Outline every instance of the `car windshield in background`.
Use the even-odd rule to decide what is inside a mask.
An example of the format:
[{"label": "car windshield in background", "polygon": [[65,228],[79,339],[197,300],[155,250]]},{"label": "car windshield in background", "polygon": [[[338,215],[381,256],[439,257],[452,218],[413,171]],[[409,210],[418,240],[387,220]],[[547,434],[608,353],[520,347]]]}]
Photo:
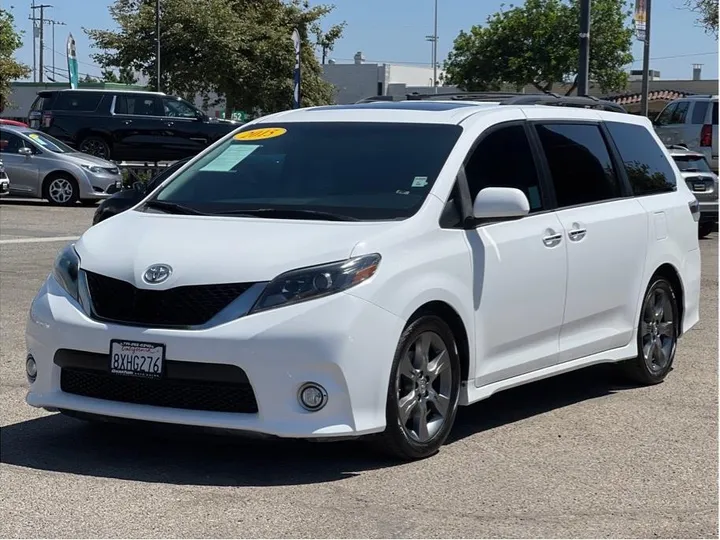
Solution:
[{"label": "car windshield in background", "polygon": [[32,142],[38,145],[41,149],[56,153],[70,153],[77,152],[76,150],[63,143],[55,138],[40,132],[24,133]]},{"label": "car windshield in background", "polygon": [[674,156],[674,159],[677,164],[681,172],[711,172],[711,169],[705,158],[701,156]]},{"label": "car windshield in background", "polygon": [[224,142],[175,177],[154,199],[162,204],[149,204],[152,208],[169,212],[197,213],[258,216],[272,218],[336,220],[385,220],[406,218],[414,214],[423,203],[461,132],[460,126],[412,123],[311,122],[307,123],[267,124],[255,125]]}]

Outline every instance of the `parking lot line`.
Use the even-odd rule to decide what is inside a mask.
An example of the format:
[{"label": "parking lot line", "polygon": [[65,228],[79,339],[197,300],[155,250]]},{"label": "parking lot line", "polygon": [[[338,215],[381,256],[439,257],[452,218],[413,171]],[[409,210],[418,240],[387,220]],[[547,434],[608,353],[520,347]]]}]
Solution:
[{"label": "parking lot line", "polygon": [[45,243],[76,240],[80,237],[76,236],[64,236],[60,237],[32,237],[9,239],[0,240],[0,245],[5,244],[13,244],[36,243]]}]

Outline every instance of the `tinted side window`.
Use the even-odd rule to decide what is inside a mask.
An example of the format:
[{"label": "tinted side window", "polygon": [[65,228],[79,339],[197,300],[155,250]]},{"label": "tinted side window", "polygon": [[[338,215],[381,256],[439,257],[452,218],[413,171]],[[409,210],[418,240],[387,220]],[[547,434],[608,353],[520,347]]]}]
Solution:
[{"label": "tinted side window", "polygon": [[606,125],[618,149],[634,193],[639,196],[666,192],[674,190],[676,186],[676,179],[674,171],[661,148],[651,134],[642,126],[631,124],[611,122],[607,122]]},{"label": "tinted side window", "polygon": [[542,210],[542,200],[539,181],[530,144],[526,134],[525,129],[521,124],[499,128],[483,138],[474,151],[465,167],[470,193],[473,201],[479,192],[486,187],[513,187],[522,190],[529,199],[531,211]]},{"label": "tinted side window", "polygon": [[656,125],[667,125],[671,123],[671,119],[674,112],[677,106],[677,102],[675,103],[670,103],[658,116],[656,120]]},{"label": "tinted side window", "polygon": [[102,98],[102,93],[98,92],[86,92],[82,93],[64,92],[59,92],[53,108],[60,111],[87,112],[92,112],[96,110]]},{"label": "tinted side window", "polygon": [[596,125],[588,124],[542,124],[537,126],[537,131],[545,153],[555,190],[558,207],[563,207],[597,202],[622,196],[621,188],[614,170],[609,152],[600,128]]},{"label": "tinted side window", "polygon": [[0,153],[17,153],[19,149],[26,146],[22,138],[12,133],[3,131],[0,134]]},{"label": "tinted side window", "polygon": [[713,102],[712,120],[712,124],[714,125],[718,125],[718,102]]},{"label": "tinted side window", "polygon": [[159,101],[155,98],[151,96],[123,95],[117,95],[114,112],[117,114],[140,115],[147,116],[160,116]]},{"label": "tinted side window", "polygon": [[680,101],[677,105],[673,112],[670,120],[670,124],[680,124],[685,123],[690,104],[690,101]]},{"label": "tinted side window", "polygon": [[692,114],[692,124],[705,124],[709,102],[697,100],[694,104]]}]

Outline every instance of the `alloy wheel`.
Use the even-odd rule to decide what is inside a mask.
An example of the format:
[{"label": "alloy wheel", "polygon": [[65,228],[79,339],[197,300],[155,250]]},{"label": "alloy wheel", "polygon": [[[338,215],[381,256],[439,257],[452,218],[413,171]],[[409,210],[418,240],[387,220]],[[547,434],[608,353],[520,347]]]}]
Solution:
[{"label": "alloy wheel", "polygon": [[83,141],[80,150],[85,153],[99,157],[104,159],[108,159],[108,150],[106,145],[103,141],[96,139],[90,139]]},{"label": "alloy wheel", "polygon": [[676,324],[673,320],[673,311],[672,302],[668,292],[663,289],[658,288],[653,290],[647,299],[643,312],[640,331],[641,337],[642,355],[649,370],[654,373],[664,370],[672,360],[677,342]]},{"label": "alloy wheel", "polygon": [[422,333],[412,342],[399,362],[395,385],[398,407],[398,416],[403,429],[410,439],[423,444],[430,440],[441,430],[452,411],[451,400],[453,380],[452,367],[447,346],[441,337],[436,333],[428,331]]},{"label": "alloy wheel", "polygon": [[48,194],[52,201],[59,204],[66,204],[71,200],[74,194],[74,187],[68,179],[62,178],[55,178],[50,184],[48,188]]}]

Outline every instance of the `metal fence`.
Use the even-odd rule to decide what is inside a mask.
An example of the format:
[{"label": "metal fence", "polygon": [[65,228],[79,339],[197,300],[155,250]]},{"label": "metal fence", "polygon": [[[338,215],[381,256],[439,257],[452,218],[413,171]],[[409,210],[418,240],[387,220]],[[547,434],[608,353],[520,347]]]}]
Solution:
[{"label": "metal fence", "polygon": [[123,161],[121,162],[116,162],[123,176],[123,182],[125,186],[131,186],[136,182],[146,182],[168,167],[175,163],[174,161],[150,162],[129,162]]}]

